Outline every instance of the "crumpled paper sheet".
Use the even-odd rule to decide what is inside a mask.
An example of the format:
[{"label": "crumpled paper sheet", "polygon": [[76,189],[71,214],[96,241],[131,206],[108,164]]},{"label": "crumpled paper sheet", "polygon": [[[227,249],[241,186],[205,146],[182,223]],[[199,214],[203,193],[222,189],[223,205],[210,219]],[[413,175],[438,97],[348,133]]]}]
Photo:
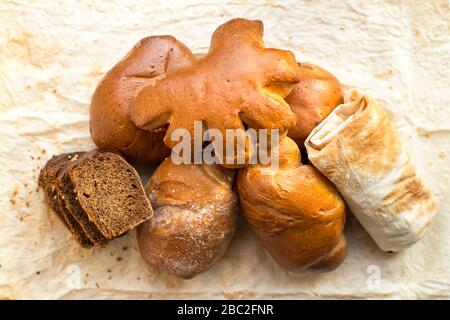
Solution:
[{"label": "crumpled paper sheet", "polygon": [[[117,1],[112,4],[102,1],[7,1],[0,3],[0,298],[18,299],[183,298],[450,298],[450,196],[449,192],[450,144],[450,99],[448,86],[450,82],[450,1],[346,1],[224,1],[220,4],[210,1]],[[270,259],[242,221],[224,258],[209,271],[189,281],[184,281],[148,267],[139,255],[134,232],[113,241],[104,249],[82,250],[44,203],[43,192],[37,189],[37,176],[40,169],[51,155],[74,150],[86,150],[94,147],[89,135],[88,116],[90,97],[99,79],[141,38],[149,35],[171,34],[187,44],[194,52],[207,52],[211,33],[218,25],[234,17],[243,17],[264,20],[266,45],[293,50],[300,61],[310,61],[329,69],[348,87],[356,87],[376,97],[389,112],[425,179],[439,202],[439,212],[424,240],[404,252],[391,254],[381,252],[351,216],[346,231],[349,242],[349,256],[336,272],[321,274],[306,271],[296,274],[284,271]],[[141,168],[142,173],[148,177],[152,169]]]}]

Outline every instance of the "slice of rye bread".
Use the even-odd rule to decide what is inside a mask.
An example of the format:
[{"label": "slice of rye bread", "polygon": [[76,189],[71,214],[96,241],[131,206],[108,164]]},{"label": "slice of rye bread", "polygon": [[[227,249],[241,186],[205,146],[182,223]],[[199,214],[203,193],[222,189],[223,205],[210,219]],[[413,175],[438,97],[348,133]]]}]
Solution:
[{"label": "slice of rye bread", "polygon": [[65,175],[67,179],[66,184],[72,188],[81,209],[77,214],[82,215],[82,211],[94,223],[106,238],[111,239],[120,236],[153,216],[153,210],[144,190],[140,177],[136,171],[119,153],[109,150],[95,150],[86,154],[69,166]]},{"label": "slice of rye bread", "polygon": [[81,227],[66,210],[61,201],[62,200],[56,189],[56,177],[63,167],[66,167],[70,160],[76,158],[85,152],[74,152],[72,153],[67,153],[52,157],[41,170],[38,179],[38,184],[44,191],[46,201],[51,208],[56,214],[60,221],[63,222],[80,245],[85,248],[89,248],[93,246],[93,244],[85,234]]},{"label": "slice of rye bread", "polygon": [[104,247],[108,240],[100,231],[97,227],[87,216],[82,210],[76,198],[76,194],[74,193],[70,182],[67,175],[68,170],[72,165],[78,161],[78,159],[72,162],[65,168],[60,172],[56,180],[57,191],[62,200],[65,211],[70,213],[71,217],[79,224],[83,231],[90,240],[97,246]]}]

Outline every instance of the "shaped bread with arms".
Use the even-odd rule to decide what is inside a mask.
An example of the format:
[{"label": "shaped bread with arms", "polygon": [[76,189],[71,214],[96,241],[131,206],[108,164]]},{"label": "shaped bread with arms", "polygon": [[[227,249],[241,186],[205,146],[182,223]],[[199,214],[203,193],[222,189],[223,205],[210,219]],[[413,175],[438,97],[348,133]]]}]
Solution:
[{"label": "shaped bread with arms", "polygon": [[[176,129],[185,128],[194,137],[194,121],[202,121],[207,128],[217,129],[226,137],[225,129],[242,129],[246,126],[257,129],[279,129],[282,136],[289,128],[295,124],[296,118],[283,98],[287,96],[295,83],[300,80],[299,69],[294,56],[291,52],[272,48],[265,48],[262,38],[263,32],[263,22],[243,19],[233,19],[219,27],[213,34],[209,51],[206,56],[199,59],[193,64],[150,82],[139,89],[134,97],[130,110],[130,118],[137,126],[146,130],[153,130],[169,124],[164,143],[172,149],[179,141],[172,141],[172,134]],[[243,134],[242,130],[236,132]]]}]

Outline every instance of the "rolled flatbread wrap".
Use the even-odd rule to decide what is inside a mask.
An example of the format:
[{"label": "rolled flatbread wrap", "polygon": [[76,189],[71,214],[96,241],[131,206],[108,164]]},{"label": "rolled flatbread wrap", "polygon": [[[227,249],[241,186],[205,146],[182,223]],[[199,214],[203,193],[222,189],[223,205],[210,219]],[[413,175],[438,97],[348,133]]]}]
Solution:
[{"label": "rolled flatbread wrap", "polygon": [[355,216],[380,248],[384,251],[399,251],[410,246],[422,238],[425,230],[429,225],[436,212],[436,204],[430,191],[419,177],[408,153],[402,145],[393,123],[389,119],[387,113],[378,105],[377,101],[366,95],[351,90],[344,98],[344,103],[339,106],[311,132],[305,142],[309,159],[313,165],[334,183]]}]

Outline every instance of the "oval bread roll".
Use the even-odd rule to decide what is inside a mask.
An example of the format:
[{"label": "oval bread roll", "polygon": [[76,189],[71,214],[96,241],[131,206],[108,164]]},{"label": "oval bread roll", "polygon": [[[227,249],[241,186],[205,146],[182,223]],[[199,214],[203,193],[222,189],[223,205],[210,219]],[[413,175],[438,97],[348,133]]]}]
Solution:
[{"label": "oval bread roll", "polygon": [[301,74],[301,80],[293,88],[291,92],[286,98],[286,102],[290,105],[292,110],[297,116],[297,122],[295,126],[289,129],[288,136],[293,139],[302,147],[305,140],[311,131],[335,108],[343,102],[343,92],[340,84],[337,78],[326,70],[310,63],[299,63]]},{"label": "oval bread roll", "polygon": [[135,126],[129,118],[129,110],[132,99],[139,87],[150,82],[154,78],[174,71],[192,63],[196,59],[188,48],[171,36],[152,36],[140,40],[128,54],[105,75],[94,92],[91,103],[90,116],[90,128],[92,137],[96,145],[100,148],[113,148],[118,150],[129,159],[149,164],[160,162],[169,154],[169,150],[162,141],[167,128],[160,128],[150,131],[143,130]]},{"label": "oval bread roll", "polygon": [[347,248],[346,242],[343,232],[345,220],[345,204],[332,184],[313,167],[301,164],[299,147],[289,138],[284,138],[280,143],[279,151],[280,155],[279,169],[268,166],[254,165],[239,170],[237,181],[238,191],[244,216],[259,239],[277,263],[288,270],[294,271],[306,268],[310,268],[325,271],[333,270],[340,265],[346,256]]},{"label": "oval bread roll", "polygon": [[189,279],[202,272],[206,271],[223,256],[235,230],[236,220],[237,197],[232,190],[234,172],[219,165],[177,165],[172,162],[171,158],[167,158],[158,168],[147,184],[146,190],[154,210],[154,219],[140,225],[137,229],[138,244],[142,255],[146,262],[155,267],[176,275],[181,278]]}]

